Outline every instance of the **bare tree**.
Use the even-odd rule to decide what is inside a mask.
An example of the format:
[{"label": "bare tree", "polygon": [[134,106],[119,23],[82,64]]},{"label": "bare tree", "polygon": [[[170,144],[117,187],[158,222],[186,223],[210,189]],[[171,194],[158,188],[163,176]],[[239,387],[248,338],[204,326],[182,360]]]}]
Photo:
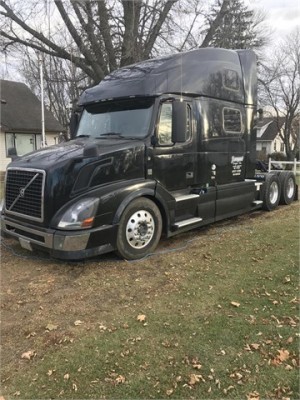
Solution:
[{"label": "bare tree", "polygon": [[232,0],[219,0],[219,7],[209,19],[209,26],[205,29],[208,20],[207,15],[211,11],[205,0],[51,0],[22,2],[21,0],[0,0],[0,14],[3,18],[0,27],[2,50],[11,54],[22,54],[22,72],[27,82],[37,95],[40,93],[38,67],[38,57],[42,60],[44,69],[47,105],[65,127],[68,119],[68,104],[75,101],[80,91],[101,81],[103,77],[119,67],[176,51],[183,51],[209,45],[229,9]]},{"label": "bare tree", "polygon": [[23,55],[23,59],[21,67],[21,72],[32,91],[40,98],[41,86],[39,66],[42,64],[44,75],[44,99],[45,103],[48,108],[63,126],[67,127],[70,115],[70,111],[81,93],[85,88],[91,85],[90,81],[84,73],[80,69],[70,62],[59,58],[43,54],[31,49],[25,49]]},{"label": "bare tree", "polygon": [[279,119],[284,118],[284,124],[280,134],[284,142],[288,159],[290,160],[294,158],[299,147],[300,117],[300,30],[296,29],[292,34],[286,37],[279,47],[270,61],[260,66],[260,83],[262,88],[261,93],[261,100],[263,105],[271,107],[272,108],[280,127]]},{"label": "bare tree", "polygon": [[[42,53],[69,61],[78,67],[95,83],[100,81],[103,77],[116,68],[149,58],[157,51],[156,45],[159,39],[166,43],[171,42],[172,29],[176,28],[175,14],[180,8],[174,9],[179,0],[103,0],[99,1],[89,0],[55,0],[50,4],[49,0],[45,0],[49,21],[49,27],[45,18],[45,11],[33,1],[27,11],[23,10],[21,0],[0,0],[0,13],[3,17],[0,31],[2,38],[2,49],[7,50],[16,45],[29,47]],[[181,0],[181,8],[191,9],[190,3],[186,0]],[[183,41],[187,42],[194,35],[190,29]],[[200,14],[201,5],[198,5],[193,25]],[[60,34],[62,29],[67,32],[63,41]],[[192,0],[194,7],[199,1]],[[37,25],[42,16],[44,21]]]}]

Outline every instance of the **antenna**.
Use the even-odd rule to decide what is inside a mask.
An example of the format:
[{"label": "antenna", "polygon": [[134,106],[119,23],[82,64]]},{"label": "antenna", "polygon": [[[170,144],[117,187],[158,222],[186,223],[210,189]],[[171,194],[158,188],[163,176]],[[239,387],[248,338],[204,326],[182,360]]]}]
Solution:
[{"label": "antenna", "polygon": [[[182,48],[180,51],[180,102],[183,102],[182,91],[182,70],[183,72],[182,63],[183,60],[182,55]],[[180,23],[180,27],[182,27],[182,23],[181,6],[181,1],[179,0],[179,15]]]},{"label": "antenna", "polygon": [[182,91],[182,69],[183,71],[182,64],[183,56],[182,58],[182,53],[181,51],[180,58],[180,102],[183,102]]}]

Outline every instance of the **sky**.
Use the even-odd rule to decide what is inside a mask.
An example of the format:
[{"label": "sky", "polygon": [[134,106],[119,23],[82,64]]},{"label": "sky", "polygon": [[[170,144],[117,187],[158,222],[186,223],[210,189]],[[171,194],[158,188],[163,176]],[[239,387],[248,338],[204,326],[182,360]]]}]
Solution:
[{"label": "sky", "polygon": [[266,21],[271,28],[274,33],[274,38],[271,43],[270,46],[274,45],[284,36],[288,34],[298,26],[300,30],[300,0],[246,0],[249,6],[253,8],[260,8],[266,12]]},{"label": "sky", "polygon": [[[266,16],[265,21],[271,29],[272,33],[270,36],[270,42],[266,51],[266,53],[272,52],[281,39],[298,27],[300,28],[300,0],[244,0],[249,7],[255,9],[259,9],[265,12]],[[12,63],[9,68],[3,55],[0,58],[0,79],[11,79],[13,75],[18,75],[16,69],[12,67]]]}]

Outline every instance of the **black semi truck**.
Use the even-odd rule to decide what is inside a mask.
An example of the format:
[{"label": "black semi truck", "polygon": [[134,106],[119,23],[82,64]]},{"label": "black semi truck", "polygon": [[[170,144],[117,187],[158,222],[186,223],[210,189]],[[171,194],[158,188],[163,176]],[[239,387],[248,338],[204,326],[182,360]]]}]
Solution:
[{"label": "black semi truck", "polygon": [[72,138],[67,142],[39,150],[13,160],[7,168],[5,186],[5,201],[1,217],[2,228],[5,233],[18,239],[22,247],[31,250],[38,248],[47,250],[52,256],[62,259],[82,259],[116,250],[124,259],[139,259],[154,251],[163,232],[167,237],[227,218],[262,208],[271,211],[280,203],[291,204],[296,194],[295,176],[290,172],[256,173],[256,159],[257,79],[255,53],[250,50],[230,50],[207,48],[142,62],[114,71],[96,86],[84,92],[78,102],[78,112],[74,114]]}]

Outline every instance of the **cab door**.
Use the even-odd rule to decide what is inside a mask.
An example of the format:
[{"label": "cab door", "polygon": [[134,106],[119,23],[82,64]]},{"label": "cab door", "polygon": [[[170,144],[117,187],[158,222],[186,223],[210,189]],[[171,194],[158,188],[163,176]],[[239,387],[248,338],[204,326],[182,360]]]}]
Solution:
[{"label": "cab door", "polygon": [[[181,101],[180,107],[182,111],[180,116],[178,110],[179,99],[166,99],[160,103],[155,135],[155,143],[152,149],[152,177],[170,192],[175,191],[179,191],[189,188],[195,184],[195,178],[196,146],[194,138],[195,123],[193,115],[193,106],[191,101],[185,100]],[[180,131],[176,140],[174,134],[175,130]]]}]

